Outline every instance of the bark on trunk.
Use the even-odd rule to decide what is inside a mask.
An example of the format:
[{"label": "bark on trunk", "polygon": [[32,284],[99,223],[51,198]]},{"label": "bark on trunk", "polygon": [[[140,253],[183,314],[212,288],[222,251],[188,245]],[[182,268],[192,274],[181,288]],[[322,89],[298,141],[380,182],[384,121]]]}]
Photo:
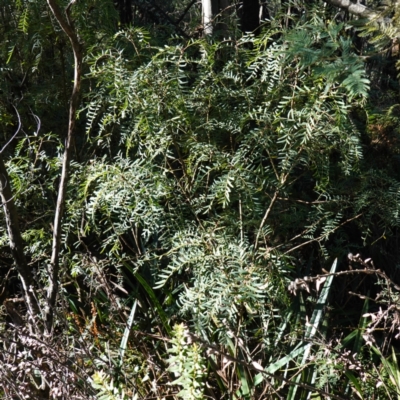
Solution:
[{"label": "bark on trunk", "polygon": [[212,20],[213,17],[212,12],[212,1],[210,0],[202,0],[202,16],[203,32],[205,36],[207,36],[212,35],[213,31]]}]

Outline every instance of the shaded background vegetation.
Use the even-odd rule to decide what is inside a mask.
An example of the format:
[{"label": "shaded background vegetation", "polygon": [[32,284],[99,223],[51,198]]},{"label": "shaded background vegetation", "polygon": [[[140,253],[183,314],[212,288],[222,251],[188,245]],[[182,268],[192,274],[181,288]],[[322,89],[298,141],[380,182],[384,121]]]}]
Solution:
[{"label": "shaded background vegetation", "polygon": [[[203,399],[398,398],[400,391],[399,369],[397,361],[399,329],[398,296],[399,285],[400,115],[398,67],[398,5],[371,1],[366,5],[377,13],[376,18],[362,19],[346,10],[324,2],[212,2],[212,33],[202,22],[202,4],[191,1],[81,0],[74,3],[59,1],[60,8],[69,7],[71,24],[84,48],[83,75],[62,221],[57,303],[53,306],[45,297],[52,280],[50,275],[54,218],[69,117],[68,113],[75,61],[69,41],[45,1],[3,1],[1,5],[0,88],[1,154],[7,169],[24,242],[24,252],[32,279],[30,291],[23,287],[5,221],[0,228],[1,369],[0,390],[1,398],[130,399],[170,398]],[[48,304],[54,316],[50,330],[45,322]],[[38,306],[32,313],[29,308],[29,292]]]}]

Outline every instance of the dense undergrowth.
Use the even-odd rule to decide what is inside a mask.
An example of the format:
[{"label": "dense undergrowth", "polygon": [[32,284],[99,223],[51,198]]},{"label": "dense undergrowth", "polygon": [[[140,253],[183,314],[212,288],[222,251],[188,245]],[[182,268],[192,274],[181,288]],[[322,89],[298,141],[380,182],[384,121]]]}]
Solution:
[{"label": "dense undergrowth", "polygon": [[[286,23],[283,17],[266,23],[261,35],[234,35],[226,40],[153,37],[145,28],[126,28],[113,35],[107,25],[97,32],[77,17],[77,25],[87,43],[82,101],[69,176],[63,225],[58,299],[52,334],[44,330],[39,316],[36,320],[26,317],[21,285],[10,254],[6,226],[1,225],[1,258],[0,393],[3,398],[128,399],[225,399],[398,398],[400,392],[398,283],[398,241],[400,188],[398,143],[400,111],[397,81],[392,75],[382,84],[380,64],[359,54],[347,23],[328,18],[328,11],[312,8],[307,15]],[[19,26],[21,37],[30,38],[25,48],[21,43],[0,56],[8,61],[10,73],[19,69],[23,52],[41,47],[58,54],[52,72],[37,59],[28,61],[34,72],[21,98],[15,99],[15,88],[6,82],[2,89],[2,131],[5,144],[15,131],[14,111],[23,127],[15,140],[3,152],[18,210],[28,263],[32,271],[39,309],[44,310],[52,241],[52,224],[63,145],[63,130],[68,120],[65,113],[71,55],[55,26],[22,25],[25,11],[21,4]],[[53,74],[58,88],[52,97],[53,84],[47,74]],[[55,47],[42,44],[53,35]],[[31,4],[28,12],[41,11]]]}]

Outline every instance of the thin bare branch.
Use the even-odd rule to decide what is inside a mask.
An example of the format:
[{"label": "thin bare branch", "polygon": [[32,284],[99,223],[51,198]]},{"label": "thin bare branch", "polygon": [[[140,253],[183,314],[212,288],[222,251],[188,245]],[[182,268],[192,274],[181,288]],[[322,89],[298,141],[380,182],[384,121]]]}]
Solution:
[{"label": "thin bare branch", "polygon": [[258,246],[258,243],[261,232],[264,225],[268,217],[277,198],[279,192],[280,191],[276,190],[271,201],[269,206],[265,213],[258,230],[257,237],[256,235],[255,248],[259,247]]},{"label": "thin bare branch", "polygon": [[325,0],[327,3],[345,10],[352,14],[363,18],[374,19],[378,18],[379,15],[371,9],[364,5],[359,2],[355,3],[349,0]]},{"label": "thin bare branch", "polygon": [[316,241],[320,241],[321,240],[329,234],[333,233],[335,231],[344,225],[358,218],[364,214],[362,213],[361,213],[357,215],[349,219],[348,219],[327,233],[325,233],[316,238],[311,239],[292,248],[285,252],[284,254],[288,254],[299,248]]},{"label": "thin bare branch", "polygon": [[0,151],[0,154],[3,153],[3,152],[6,148],[12,141],[14,139],[21,129],[22,125],[20,115],[17,109],[13,104],[12,106],[16,112],[18,120],[18,127],[16,131],[12,137],[9,140],[3,147]]},{"label": "thin bare branch", "polygon": [[46,319],[46,326],[49,333],[52,329],[53,315],[58,289],[59,257],[61,242],[61,226],[64,210],[66,190],[68,179],[69,168],[75,130],[77,112],[80,100],[80,94],[82,71],[83,49],[76,31],[73,26],[70,16],[70,12],[71,6],[77,1],[73,0],[68,4],[64,15],[61,11],[56,0],[46,0],[55,18],[69,39],[71,44],[74,56],[74,83],[69,106],[69,122],[63,157],[61,176],[59,186],[54,221],[52,252],[49,271],[49,282],[47,294]]},{"label": "thin bare branch", "polygon": [[400,40],[400,29],[393,24],[393,20],[385,16],[385,12],[381,13],[377,12],[370,8],[362,4],[358,1],[355,3],[349,0],[324,0],[328,3],[332,5],[340,8],[356,16],[369,20],[372,24],[376,24],[378,27],[391,25],[395,29],[395,33],[393,39]]}]

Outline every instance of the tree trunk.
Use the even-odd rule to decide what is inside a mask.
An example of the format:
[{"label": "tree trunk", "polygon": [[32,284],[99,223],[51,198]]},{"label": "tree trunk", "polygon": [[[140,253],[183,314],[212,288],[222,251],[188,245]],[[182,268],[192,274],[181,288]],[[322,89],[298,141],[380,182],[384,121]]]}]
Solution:
[{"label": "tree trunk", "polygon": [[205,36],[207,36],[212,35],[213,31],[212,20],[213,16],[212,11],[212,0],[202,0],[202,16],[203,32]]},{"label": "tree trunk", "polygon": [[218,8],[219,20],[218,27],[217,27],[220,34],[220,35],[225,37],[228,33],[229,25],[229,21],[232,9],[231,7],[230,0],[219,0]]},{"label": "tree trunk", "polygon": [[34,289],[32,285],[32,275],[25,257],[23,240],[20,232],[18,214],[14,201],[12,192],[11,183],[8,173],[1,154],[0,155],[0,196],[5,216],[6,223],[9,242],[10,247],[15,264],[21,280],[24,292],[26,305],[30,316],[33,317],[38,314],[38,308],[34,294]]},{"label": "tree trunk", "polygon": [[252,32],[258,34],[259,29],[260,25],[260,7],[259,0],[243,0],[243,3],[241,17],[241,28],[243,32]]},{"label": "tree trunk", "polygon": [[131,24],[133,19],[132,8],[131,0],[118,0],[114,2],[118,10],[121,24],[122,26]]}]

